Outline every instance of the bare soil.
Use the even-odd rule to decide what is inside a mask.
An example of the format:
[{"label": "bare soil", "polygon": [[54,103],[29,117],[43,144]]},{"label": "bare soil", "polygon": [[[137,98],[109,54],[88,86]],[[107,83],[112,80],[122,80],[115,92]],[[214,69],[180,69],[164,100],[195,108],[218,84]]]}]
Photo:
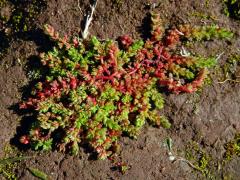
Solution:
[{"label": "bare soil", "polygon": [[[81,29],[84,16],[89,8],[89,1],[65,0],[47,0],[46,5],[33,21],[34,26],[26,32],[13,32],[12,27],[0,22],[0,51],[2,58],[0,62],[0,158],[5,157],[4,147],[11,142],[24,155],[33,157],[18,164],[15,173],[19,179],[37,179],[28,172],[27,167],[34,167],[45,172],[53,179],[82,179],[86,180],[97,179],[144,179],[210,179],[211,175],[215,179],[240,179],[240,157],[235,157],[224,165],[220,165],[224,158],[225,149],[224,145],[232,139],[240,130],[240,84],[228,82],[222,84],[218,83],[218,75],[212,73],[212,83],[204,87],[202,91],[194,94],[166,95],[166,105],[163,112],[171,121],[172,126],[169,130],[154,128],[146,125],[138,139],[134,140],[125,137],[121,138],[122,149],[120,155],[123,161],[131,167],[124,175],[114,169],[112,162],[93,159],[90,153],[83,148],[78,156],[72,156],[57,152],[38,152],[22,148],[16,145],[14,137],[23,123],[22,115],[17,113],[16,105],[25,96],[26,88],[31,80],[29,73],[31,69],[39,66],[37,55],[41,52],[46,51],[52,46],[42,29],[46,23],[51,25],[62,34],[78,34]],[[188,23],[194,25],[217,24],[221,27],[227,27],[235,33],[235,37],[230,41],[215,41],[199,43],[188,48],[192,52],[207,56],[213,56],[224,52],[219,61],[221,66],[229,56],[240,48],[240,22],[227,17],[222,13],[223,5],[222,0],[165,0],[161,1],[149,0],[99,0],[92,24],[90,28],[90,33],[103,39],[111,38],[115,39],[124,34],[128,34],[136,38],[146,38],[149,30],[149,14],[151,5],[155,3],[155,11],[160,13],[167,28],[180,23]],[[169,137],[173,140],[173,154],[185,158],[193,142],[210,157],[209,166],[205,168],[209,173],[208,175],[196,170],[183,161],[172,163],[169,159],[166,148],[163,144],[164,140]],[[10,19],[14,10],[14,1],[6,1],[6,5],[0,9],[1,13]],[[214,18],[206,18],[193,15],[197,13],[208,15]],[[196,163],[194,159],[190,162]]]}]

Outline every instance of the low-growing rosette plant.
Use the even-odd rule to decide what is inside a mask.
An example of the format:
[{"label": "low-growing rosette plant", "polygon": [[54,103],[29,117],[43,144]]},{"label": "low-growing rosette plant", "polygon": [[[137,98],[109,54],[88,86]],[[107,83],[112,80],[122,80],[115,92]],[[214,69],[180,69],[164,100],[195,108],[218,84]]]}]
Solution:
[{"label": "low-growing rosette plant", "polygon": [[123,134],[136,139],[146,122],[157,127],[163,126],[168,129],[172,125],[168,122],[167,118],[159,114],[159,110],[163,108],[164,104],[164,100],[162,94],[166,91],[176,93],[191,93],[197,91],[203,84],[209,69],[216,64],[216,58],[206,58],[198,56],[193,56],[179,53],[179,48],[181,44],[181,40],[199,40],[217,38],[232,38],[232,33],[216,26],[202,27],[192,27],[185,25],[165,31],[162,27],[160,17],[156,14],[152,14],[152,26],[151,37],[145,41],[141,40],[134,40],[130,37],[126,35],[119,38],[118,42],[111,40],[102,41],[93,36],[88,40],[83,40],[78,37],[62,37],[50,26],[46,24],[46,33],[56,42],[56,46],[51,51],[41,54],[41,62],[48,69],[48,73],[44,81],[38,82],[33,90],[32,95],[29,99],[20,104],[20,108],[32,110],[37,114],[37,119],[32,124],[28,133],[19,139],[24,144],[29,144],[36,150],[43,150],[58,149],[62,151],[69,151],[77,155],[80,144],[88,144],[98,155],[98,159],[105,159],[118,151],[119,147],[119,139]]}]

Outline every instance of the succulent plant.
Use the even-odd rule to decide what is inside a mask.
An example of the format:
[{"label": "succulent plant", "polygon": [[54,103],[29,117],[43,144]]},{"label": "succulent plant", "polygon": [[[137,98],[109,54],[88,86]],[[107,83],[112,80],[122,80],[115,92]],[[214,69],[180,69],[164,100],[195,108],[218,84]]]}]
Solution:
[{"label": "succulent plant", "polygon": [[20,108],[33,110],[37,115],[37,119],[31,126],[28,133],[21,137],[20,141],[24,144],[30,144],[36,150],[48,150],[53,148],[57,148],[62,151],[69,151],[76,155],[79,149],[79,145],[87,143],[98,155],[98,159],[104,159],[115,153],[119,146],[118,142],[121,135],[125,134],[133,138],[137,138],[146,122],[158,127],[162,126],[169,128],[171,125],[165,116],[159,114],[159,110],[163,108],[164,104],[164,99],[162,95],[166,90],[177,94],[186,92],[191,93],[196,91],[201,87],[208,72],[208,68],[210,68],[216,64],[216,58],[205,58],[198,56],[183,56],[178,53],[178,49],[182,39],[189,39],[198,40],[216,38],[230,37],[232,34],[226,30],[221,30],[215,27],[195,28],[188,26],[181,26],[165,32],[161,26],[160,17],[156,14],[152,14],[152,25],[151,38],[145,41],[141,40],[134,40],[130,37],[126,35],[119,38],[119,42],[108,40],[102,41],[93,36],[88,40],[83,40],[78,37],[62,37],[55,31],[53,27],[46,25],[46,32],[57,44],[51,51],[41,54],[41,62],[48,70],[45,80],[37,83],[30,98],[26,101],[20,104]]}]

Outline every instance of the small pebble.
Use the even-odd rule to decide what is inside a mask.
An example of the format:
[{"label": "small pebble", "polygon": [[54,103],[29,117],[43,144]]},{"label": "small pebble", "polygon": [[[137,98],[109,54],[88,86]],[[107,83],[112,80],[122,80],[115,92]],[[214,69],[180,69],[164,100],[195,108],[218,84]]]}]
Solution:
[{"label": "small pebble", "polygon": [[175,159],[175,157],[173,156],[169,156],[169,160],[172,161],[176,160]]}]

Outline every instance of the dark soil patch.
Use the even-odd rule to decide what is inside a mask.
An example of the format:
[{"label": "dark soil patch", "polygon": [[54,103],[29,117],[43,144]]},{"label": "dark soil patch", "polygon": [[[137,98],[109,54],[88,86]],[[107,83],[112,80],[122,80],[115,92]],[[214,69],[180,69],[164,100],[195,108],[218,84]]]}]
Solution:
[{"label": "dark soil patch", "polygon": [[[32,159],[20,163],[16,170],[19,179],[34,179],[25,167],[34,167],[42,170],[54,179],[205,179],[211,176],[206,177],[200,172],[193,169],[184,162],[180,161],[173,163],[169,161],[166,148],[162,144],[168,136],[174,141],[173,152],[185,158],[188,145],[194,142],[211,157],[207,169],[210,175],[218,179],[226,177],[233,179],[239,179],[240,173],[240,159],[236,157],[225,165],[221,165],[225,154],[224,144],[230,141],[240,129],[240,95],[239,90],[240,84],[228,82],[221,84],[217,83],[219,76],[212,74],[213,81],[211,85],[207,85],[202,91],[196,94],[168,95],[165,108],[163,113],[171,120],[173,127],[169,130],[146,127],[136,141],[124,137],[121,141],[122,145],[121,158],[132,167],[123,175],[117,171],[112,170],[112,165],[110,161],[92,160],[89,154],[82,150],[79,156],[71,156],[56,152],[36,152],[29,150],[21,152],[25,155],[34,155]],[[16,130],[20,123],[21,117],[12,107],[21,101],[23,89],[31,80],[31,68],[38,66],[36,55],[51,48],[51,43],[42,31],[44,24],[49,23],[62,34],[79,34],[86,10],[90,7],[88,1],[78,3],[76,0],[48,0],[45,7],[35,16],[34,27],[24,32],[9,34],[5,32],[9,30],[14,31],[15,28],[0,22],[0,53],[4,53],[0,62],[0,127],[1,131],[0,142],[0,157],[4,157],[4,148],[16,134]],[[146,33],[149,28],[149,21],[148,17],[151,5],[155,3],[156,9],[161,15],[166,26],[182,23],[189,23],[193,25],[200,25],[216,23],[221,26],[230,29],[237,34],[231,42],[215,41],[203,43],[188,47],[188,49],[199,54],[208,56],[224,53],[220,60],[220,64],[224,63],[229,56],[240,48],[240,23],[228,18],[222,13],[223,5],[221,0],[216,1],[210,0],[208,5],[204,0],[166,0],[162,1],[146,0],[137,0],[133,1],[123,0],[99,0],[93,22],[90,29],[90,33],[104,39],[111,38],[116,39],[119,35],[128,34],[136,38],[147,37]],[[13,11],[6,9],[6,7],[11,9],[15,1],[6,1],[7,5],[0,11],[10,18]],[[215,18],[205,18],[199,14],[209,15]],[[191,161],[196,161],[197,157]]]}]

